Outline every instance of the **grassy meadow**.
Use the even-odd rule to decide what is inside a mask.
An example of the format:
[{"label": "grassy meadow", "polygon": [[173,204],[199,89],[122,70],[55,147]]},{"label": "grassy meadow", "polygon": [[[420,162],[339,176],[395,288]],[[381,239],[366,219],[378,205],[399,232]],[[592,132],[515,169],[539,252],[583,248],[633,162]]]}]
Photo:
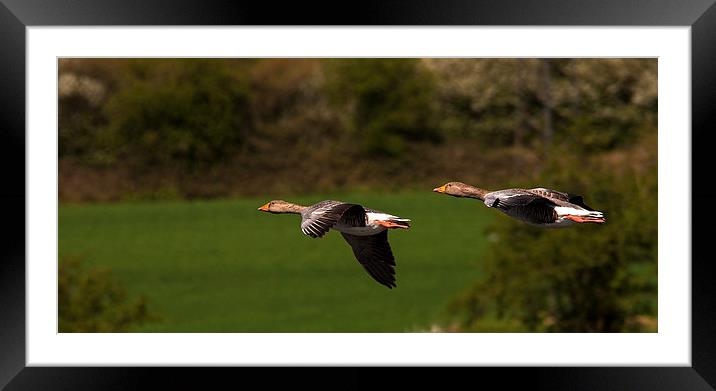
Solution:
[{"label": "grassy meadow", "polygon": [[159,318],[132,329],[141,332],[404,332],[428,330],[433,322],[441,317],[448,302],[471,285],[480,275],[481,255],[486,247],[485,226],[496,218],[502,218],[473,200],[461,200],[434,194],[428,191],[393,194],[344,193],[284,198],[298,203],[309,204],[325,199],[350,201],[412,219],[413,227],[409,230],[393,230],[388,234],[397,264],[397,289],[390,290],[373,281],[360,265],[338,232],[332,231],[322,239],[312,239],[299,232],[300,217],[295,215],[272,215],[256,211],[271,197],[188,202],[176,201],[101,204],[61,205],[59,213],[59,256],[79,258],[88,266],[108,267],[130,296],[145,295],[151,312]]}]

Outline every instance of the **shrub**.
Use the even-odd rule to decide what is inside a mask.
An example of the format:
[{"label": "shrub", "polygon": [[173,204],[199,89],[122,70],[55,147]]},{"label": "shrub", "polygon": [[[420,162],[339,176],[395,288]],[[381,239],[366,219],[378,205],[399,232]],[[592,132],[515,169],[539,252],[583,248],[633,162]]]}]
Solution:
[{"label": "shrub", "polygon": [[106,115],[109,121],[102,141],[119,157],[137,159],[144,164],[156,164],[179,163],[185,166],[214,164],[224,158],[241,144],[250,131],[251,123],[248,111],[249,89],[241,67],[233,62],[198,59],[186,59],[179,62],[172,60],[136,60],[130,64],[125,86],[109,99],[105,107]]},{"label": "shrub", "polygon": [[126,332],[133,326],[155,318],[148,311],[146,299],[142,296],[135,299],[128,298],[124,289],[116,282],[109,269],[103,268],[84,268],[79,260],[72,258],[62,258],[59,263],[58,292],[59,322],[59,332]]},{"label": "shrub", "polygon": [[364,153],[371,155],[398,156],[403,152],[408,141],[438,141],[439,133],[436,127],[434,101],[435,81],[431,73],[417,59],[341,59],[332,61],[328,66],[328,90],[339,105],[347,107],[348,119],[347,127],[355,134]]}]

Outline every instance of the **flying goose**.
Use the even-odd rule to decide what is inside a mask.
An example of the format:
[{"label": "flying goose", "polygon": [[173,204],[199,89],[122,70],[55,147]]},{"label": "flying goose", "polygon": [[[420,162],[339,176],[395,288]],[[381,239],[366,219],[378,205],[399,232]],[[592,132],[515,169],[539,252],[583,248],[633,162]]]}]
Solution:
[{"label": "flying goose", "polygon": [[586,205],[582,197],[545,188],[523,189],[509,189],[494,191],[490,191],[458,182],[450,182],[432,190],[435,192],[442,193],[457,197],[467,197],[481,200],[489,207],[493,207],[514,218],[533,225],[545,227],[565,227],[577,223],[591,222],[596,223],[602,223],[606,222],[602,212],[597,211]]},{"label": "flying goose", "polygon": [[397,286],[395,282],[395,260],[388,242],[387,229],[410,228],[410,220],[367,208],[357,204],[328,200],[322,201],[310,206],[303,206],[280,200],[272,200],[257,210],[278,214],[290,213],[302,215],[301,230],[304,234],[313,238],[323,237],[331,228],[340,232],[351,247],[355,256],[371,277],[381,284],[391,289]]}]

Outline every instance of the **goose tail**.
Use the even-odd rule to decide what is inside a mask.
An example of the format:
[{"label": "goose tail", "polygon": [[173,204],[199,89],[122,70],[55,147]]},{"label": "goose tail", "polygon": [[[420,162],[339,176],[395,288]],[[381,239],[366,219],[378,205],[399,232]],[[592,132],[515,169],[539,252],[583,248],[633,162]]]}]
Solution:
[{"label": "goose tail", "polygon": [[555,207],[555,212],[556,210],[558,216],[577,222],[582,223],[587,222],[598,223],[602,223],[607,222],[603,212],[594,210],[586,210],[574,208],[566,207]]},{"label": "goose tail", "polygon": [[411,220],[410,219],[400,218],[394,218],[389,220],[387,220],[394,224],[401,227],[402,228],[410,228],[411,224]]}]

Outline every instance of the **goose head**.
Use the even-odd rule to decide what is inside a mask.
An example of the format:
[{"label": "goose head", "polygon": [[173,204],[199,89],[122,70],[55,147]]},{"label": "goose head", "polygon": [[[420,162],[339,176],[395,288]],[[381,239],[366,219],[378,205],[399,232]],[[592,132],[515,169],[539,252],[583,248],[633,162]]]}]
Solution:
[{"label": "goose head", "polygon": [[258,208],[259,211],[262,211],[276,214],[289,213],[299,213],[304,207],[282,200],[273,200]]},{"label": "goose head", "polygon": [[461,182],[449,182],[441,186],[433,189],[433,192],[437,192],[457,197],[466,197],[469,193],[469,189],[473,187],[468,185]]},{"label": "goose head", "polygon": [[449,182],[441,186],[433,189],[434,192],[441,193],[449,195],[456,197],[462,197],[484,199],[484,195],[489,192],[488,191],[460,182]]}]

